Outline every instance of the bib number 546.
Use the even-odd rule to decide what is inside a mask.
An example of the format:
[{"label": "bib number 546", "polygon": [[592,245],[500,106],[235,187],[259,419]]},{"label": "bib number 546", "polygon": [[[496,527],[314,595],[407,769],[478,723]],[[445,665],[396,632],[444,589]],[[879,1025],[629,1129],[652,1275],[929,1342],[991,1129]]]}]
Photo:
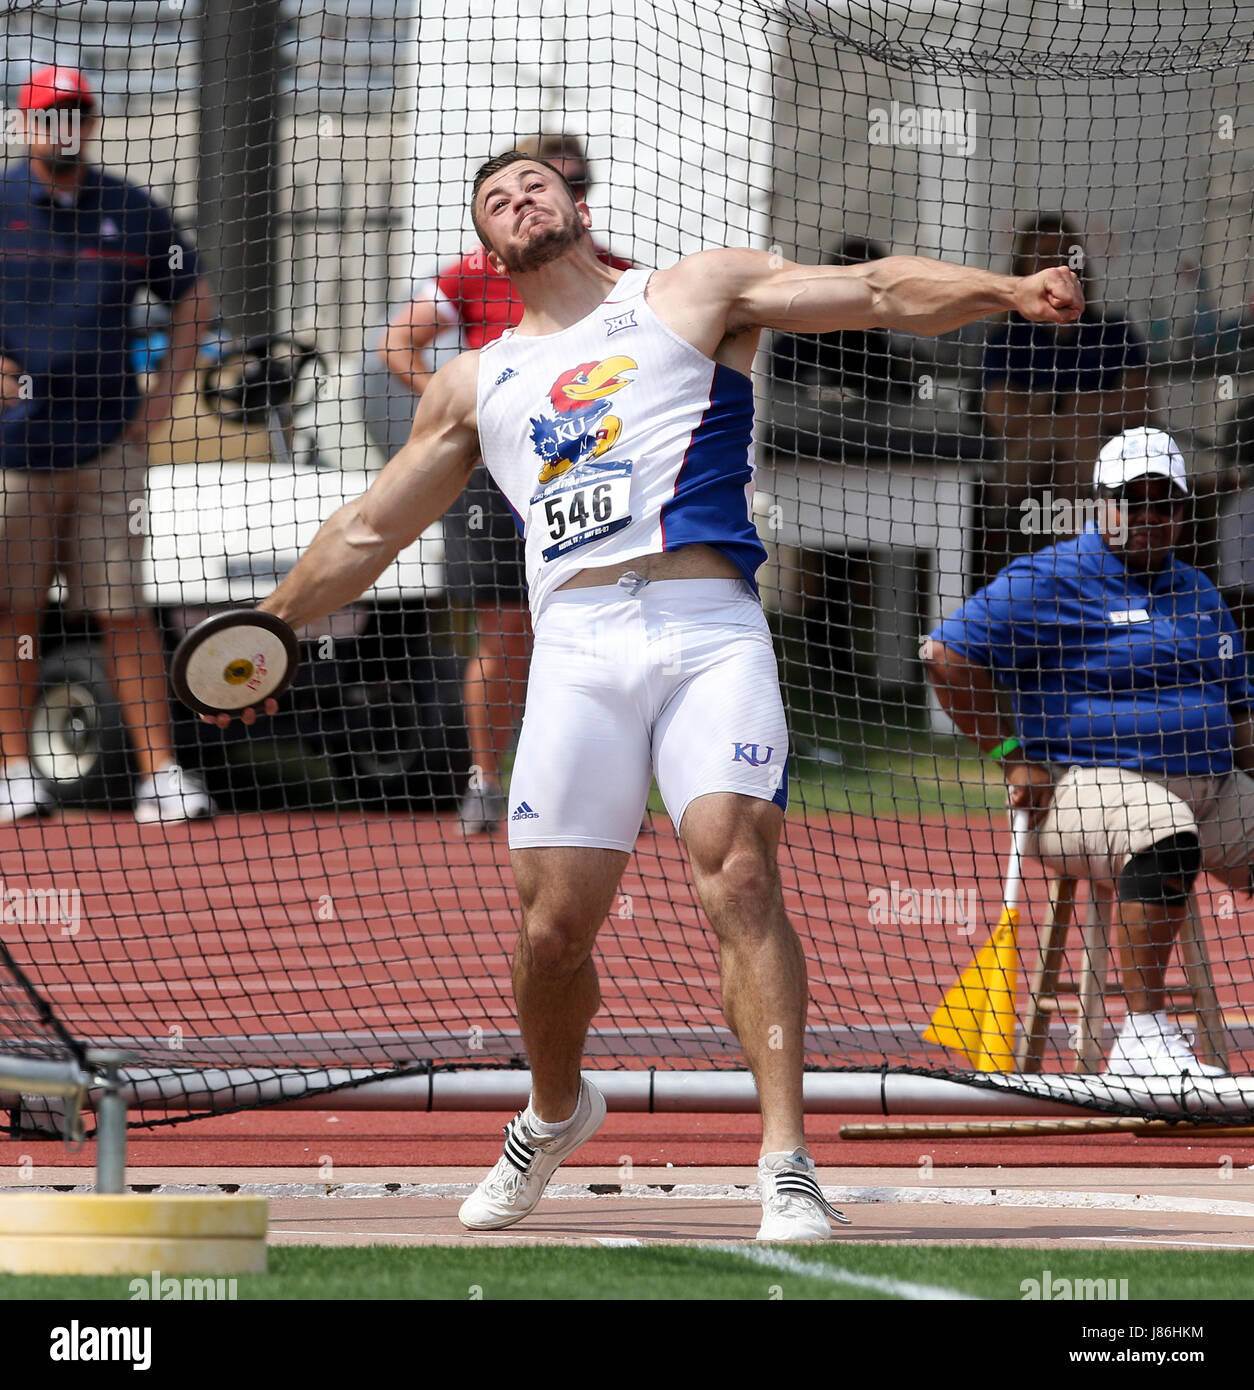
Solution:
[{"label": "bib number 546", "polygon": [[549,498],[545,501],[544,508],[551,540],[560,540],[569,532],[576,533],[592,525],[603,523],[610,518],[612,510],[611,485],[603,482],[589,488],[579,488],[569,493]]}]

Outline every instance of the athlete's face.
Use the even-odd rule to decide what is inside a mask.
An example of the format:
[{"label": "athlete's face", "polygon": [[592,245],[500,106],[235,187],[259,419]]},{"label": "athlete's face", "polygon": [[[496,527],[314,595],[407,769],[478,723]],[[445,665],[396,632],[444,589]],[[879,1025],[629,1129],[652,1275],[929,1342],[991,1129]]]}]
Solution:
[{"label": "athlete's face", "polygon": [[574,203],[558,175],[541,165],[521,162],[507,166],[479,192],[478,220],[492,253],[508,273],[534,271],[562,256],[586,235],[590,220],[586,205]]}]

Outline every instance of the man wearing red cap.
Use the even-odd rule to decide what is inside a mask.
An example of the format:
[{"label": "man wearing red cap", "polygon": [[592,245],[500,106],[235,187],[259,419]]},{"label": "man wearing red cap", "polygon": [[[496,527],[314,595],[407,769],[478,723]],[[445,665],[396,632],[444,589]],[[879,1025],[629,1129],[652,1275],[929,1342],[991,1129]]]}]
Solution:
[{"label": "man wearing red cap", "polygon": [[[95,128],[97,100],[82,74],[68,67],[44,67],[18,93],[29,159],[11,162],[0,177],[0,693],[0,820],[1,824],[52,809],[52,796],[29,762],[27,731],[37,688],[34,654],[50,584],[58,571],[66,582],[68,607],[93,615],[103,634],[109,673],[134,745],[141,778],[134,811],[141,823],[210,815],[215,806],[195,778],[175,765],[161,640],[141,590],[147,439],[170,419],[178,383],[192,370],[209,303],[194,250],[146,191],[87,162],[83,151]],[[144,289],[171,307],[171,351],[142,393],[129,353],[131,303]]]},{"label": "man wearing red cap", "polygon": [[23,112],[50,110],[56,108],[68,111],[79,110],[86,114],[94,115],[96,108],[94,96],[84,76],[75,69],[61,66],[47,66],[36,71],[19,92],[18,109]]}]

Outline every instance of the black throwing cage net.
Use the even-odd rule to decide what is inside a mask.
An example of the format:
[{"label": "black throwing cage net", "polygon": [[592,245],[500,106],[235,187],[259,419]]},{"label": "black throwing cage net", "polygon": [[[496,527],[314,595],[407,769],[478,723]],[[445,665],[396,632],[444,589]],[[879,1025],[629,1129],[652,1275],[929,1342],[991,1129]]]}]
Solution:
[{"label": "black throwing cage net", "polygon": [[[893,326],[818,336],[765,333],[757,365],[756,527],[769,555],[759,574],[790,722],[789,805],[781,851],[785,901],[810,966],[809,1067],[970,1077],[1138,1114],[1177,1113],[1182,1065],[1165,1089],[1119,1075],[1113,1053],[1191,1055],[1201,1108],[1244,1118],[1254,980],[1245,935],[1254,812],[1239,775],[1254,562],[1248,470],[1254,326],[1247,304],[1254,146],[1247,118],[1254,11],[1221,5],[834,5],[662,0],[558,15],[460,0],[425,14],[402,0],[10,5],[0,20],[9,105],[0,198],[0,580],[1,940],[72,1039],[133,1050],[148,1122],[282,1098],[248,1079],[293,1073],[292,1095],[369,1074],[524,1065],[508,977],[518,926],[503,824],[530,643],[516,528],[482,470],[459,502],[352,605],[301,632],[303,664],[277,718],[221,732],[170,703],[164,673],[175,642],[203,615],[269,594],[334,508],[360,494],[404,438],[429,372],[515,323],[520,306],[477,249],[467,210],[467,181],[482,159],[526,140],[583,179],[597,241],[618,264],[661,267],[709,246],[750,245],[796,262],[852,265],[905,253],[1018,272],[1066,263],[1085,283],[1085,319],[1060,331],[1004,313],[931,338]],[[677,835],[656,795],[595,951],[604,999],[588,1043],[590,1068],[739,1068],[744,1059],[719,1010],[717,954]],[[985,677],[1009,733],[1063,785],[1085,768],[1111,848],[1060,873],[1028,852],[1017,930],[1002,915],[1010,840],[1001,767],[953,723]],[[1187,469],[1169,571],[1125,566],[1109,532],[1153,498],[1093,494],[1093,467],[1109,438],[1140,426],[1169,432]],[[1111,900],[1128,853],[1193,827],[1205,867],[1185,898]],[[0,963],[0,1052],[46,1056],[31,998]],[[960,662],[925,668],[922,644],[931,636]],[[1158,1036],[1127,1038],[1129,1016],[1162,1018]],[[1197,1060],[1226,1066],[1234,1080],[1198,1078]],[[1090,877],[1098,916],[1081,932]]]}]

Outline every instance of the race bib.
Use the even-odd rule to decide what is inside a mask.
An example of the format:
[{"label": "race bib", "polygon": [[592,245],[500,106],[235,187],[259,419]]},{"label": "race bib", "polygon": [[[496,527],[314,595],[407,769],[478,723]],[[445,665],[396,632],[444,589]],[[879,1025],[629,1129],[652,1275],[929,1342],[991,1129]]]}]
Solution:
[{"label": "race bib", "polygon": [[631,523],[630,505],[631,461],[624,461],[586,464],[533,497],[530,524],[539,528],[544,540],[542,553],[544,561],[551,561],[578,547],[611,535]]}]

